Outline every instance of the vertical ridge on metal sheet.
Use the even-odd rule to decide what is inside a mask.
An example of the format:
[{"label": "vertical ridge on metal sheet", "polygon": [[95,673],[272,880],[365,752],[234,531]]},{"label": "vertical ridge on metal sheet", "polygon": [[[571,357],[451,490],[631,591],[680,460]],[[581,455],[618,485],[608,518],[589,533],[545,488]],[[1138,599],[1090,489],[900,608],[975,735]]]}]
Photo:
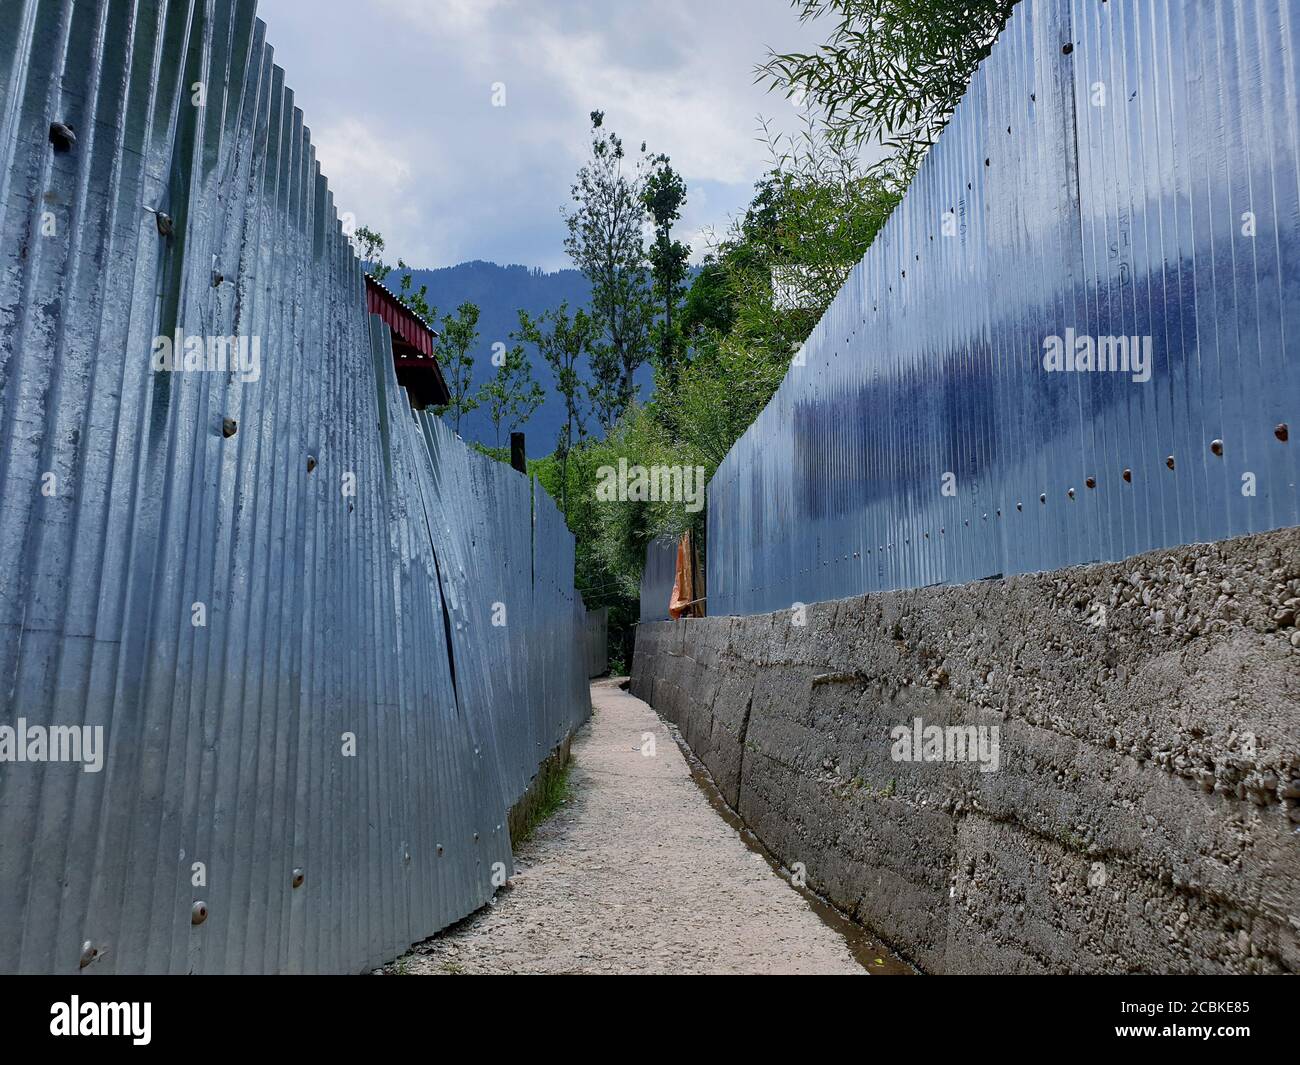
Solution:
[{"label": "vertical ridge on metal sheet", "polygon": [[[574,541],[552,501],[516,472],[468,449],[438,420],[412,410],[396,380],[388,327],[367,315],[361,268],[343,231],[299,109],[249,0],[18,0],[0,5],[0,641],[0,725],[103,725],[107,751],[99,773],[60,763],[0,764],[0,969],[30,972],[344,972],[375,966],[485,903],[512,864],[507,815],[547,756],[587,717],[588,619],[573,586]],[[155,367],[158,337],[257,341],[257,371]],[[76,132],[70,151],[50,144],[55,120]]]},{"label": "vertical ridge on metal sheet", "polygon": [[[1300,413],[1295,355],[1300,329],[1300,217],[1295,49],[1300,23],[1295,0],[1171,4],[1040,0],[1020,4],[904,198],[806,342],[769,404],[723,460],[708,489],[708,612],[748,615],[881,590],[968,581],[1126,557],[1148,550],[1293,525],[1300,519],[1295,432]],[[1045,343],[1052,337],[1150,344],[1149,380],[1118,372],[1046,372]]]}]

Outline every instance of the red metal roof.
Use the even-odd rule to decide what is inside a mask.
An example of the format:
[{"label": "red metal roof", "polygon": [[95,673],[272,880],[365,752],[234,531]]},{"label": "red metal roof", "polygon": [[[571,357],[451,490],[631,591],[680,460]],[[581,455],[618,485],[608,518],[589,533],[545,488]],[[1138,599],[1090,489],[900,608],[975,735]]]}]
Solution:
[{"label": "red metal roof", "polygon": [[433,341],[437,334],[421,317],[400,302],[397,296],[371,275],[366,273],[367,302],[370,313],[379,315],[396,335],[423,355],[433,359],[434,355]]},{"label": "red metal roof", "polygon": [[365,274],[367,305],[370,313],[377,315],[389,326],[393,336],[393,353],[400,383],[407,387],[417,405],[446,405],[450,400],[450,393],[434,350],[434,342],[438,334],[424,319],[402,303],[395,294],[370,274]]}]

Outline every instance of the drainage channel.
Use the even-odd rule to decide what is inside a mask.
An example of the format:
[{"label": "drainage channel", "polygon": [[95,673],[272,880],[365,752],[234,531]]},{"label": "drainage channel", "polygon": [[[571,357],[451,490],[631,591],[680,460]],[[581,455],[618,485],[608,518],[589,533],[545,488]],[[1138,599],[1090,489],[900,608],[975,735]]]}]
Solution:
[{"label": "drainage channel", "polygon": [[856,961],[869,973],[875,975],[917,975],[917,969],[891,951],[865,929],[826,899],[807,887],[794,882],[791,872],[771,852],[726,801],[708,769],[693,752],[674,724],[660,717],[660,721],[673,739],[686,760],[692,778],[713,808],[737,833],[746,846],[764,859],[772,870],[800,895],[822,922],[842,937]]}]

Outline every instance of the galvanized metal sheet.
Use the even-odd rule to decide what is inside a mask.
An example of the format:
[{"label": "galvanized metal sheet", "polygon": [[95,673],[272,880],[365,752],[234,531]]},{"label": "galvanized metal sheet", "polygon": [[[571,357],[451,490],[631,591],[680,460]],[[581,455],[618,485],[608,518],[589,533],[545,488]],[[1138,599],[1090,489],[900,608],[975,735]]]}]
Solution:
[{"label": "galvanized metal sheet", "polygon": [[[380,963],[484,903],[511,862],[506,815],[545,755],[588,714],[585,612],[573,588],[573,541],[551,500],[512,470],[468,450],[439,421],[412,412],[396,382],[388,327],[367,313],[361,268],[342,230],[303,121],[249,0],[10,0],[0,5],[0,663],[0,726],[102,725],[106,750],[98,773],[72,763],[0,761],[0,971],[123,972],[348,972]],[[154,367],[159,337],[257,339],[257,368]],[[76,133],[68,151],[50,142],[56,120]]]},{"label": "galvanized metal sheet", "polygon": [[601,677],[609,671],[608,654],[608,606],[592,610],[587,610],[588,677]]},{"label": "galvanized metal sheet", "polygon": [[640,623],[667,620],[676,574],[676,560],[679,542],[677,537],[666,536],[657,538],[647,544],[646,559],[640,586]]},{"label": "galvanized metal sheet", "polygon": [[[1037,571],[1296,524],[1299,393],[1295,364],[1300,327],[1300,171],[1297,161],[1299,7],[1291,0],[1159,3],[1040,0],[1021,4],[901,203],[806,343],[771,402],[720,465],[708,493],[710,614],[747,614],[874,591]],[[1128,371],[1046,370],[1051,336],[1118,357],[1120,337],[1150,353],[1150,373]]]}]

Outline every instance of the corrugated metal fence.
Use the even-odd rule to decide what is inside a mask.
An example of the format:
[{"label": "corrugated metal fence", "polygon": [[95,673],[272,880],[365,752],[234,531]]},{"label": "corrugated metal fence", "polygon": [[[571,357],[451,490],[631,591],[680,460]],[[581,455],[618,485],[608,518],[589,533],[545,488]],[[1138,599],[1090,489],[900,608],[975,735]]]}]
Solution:
[{"label": "corrugated metal fence", "polygon": [[[12,742],[50,725],[103,726],[102,766],[0,761],[0,971],[349,972],[375,965],[483,904],[512,863],[505,815],[545,755],[588,715],[585,613],[573,588],[573,541],[552,501],[513,471],[467,450],[438,420],[413,415],[395,381],[387,327],[366,314],[362,276],[281,70],[274,66],[251,0],[8,0],[0,6],[0,428],[0,719]],[[221,335],[246,352],[236,370],[218,371]],[[158,337],[182,339],[171,370]]]},{"label": "corrugated metal fence", "polygon": [[680,538],[673,536],[661,536],[647,544],[646,559],[640,586],[640,623],[669,619],[669,610],[676,574],[676,560]]},{"label": "corrugated metal fence", "polygon": [[587,611],[588,677],[602,677],[608,670],[608,606]]},{"label": "corrugated metal fence", "polygon": [[[901,204],[800,352],[775,397],[723,462],[709,487],[709,614],[748,614],[868,592],[1041,570],[1296,524],[1300,317],[1300,170],[1297,165],[1300,8],[1290,0],[1167,3],[1037,0],[1021,4]],[[1090,356],[1127,370],[1087,370]]]}]

